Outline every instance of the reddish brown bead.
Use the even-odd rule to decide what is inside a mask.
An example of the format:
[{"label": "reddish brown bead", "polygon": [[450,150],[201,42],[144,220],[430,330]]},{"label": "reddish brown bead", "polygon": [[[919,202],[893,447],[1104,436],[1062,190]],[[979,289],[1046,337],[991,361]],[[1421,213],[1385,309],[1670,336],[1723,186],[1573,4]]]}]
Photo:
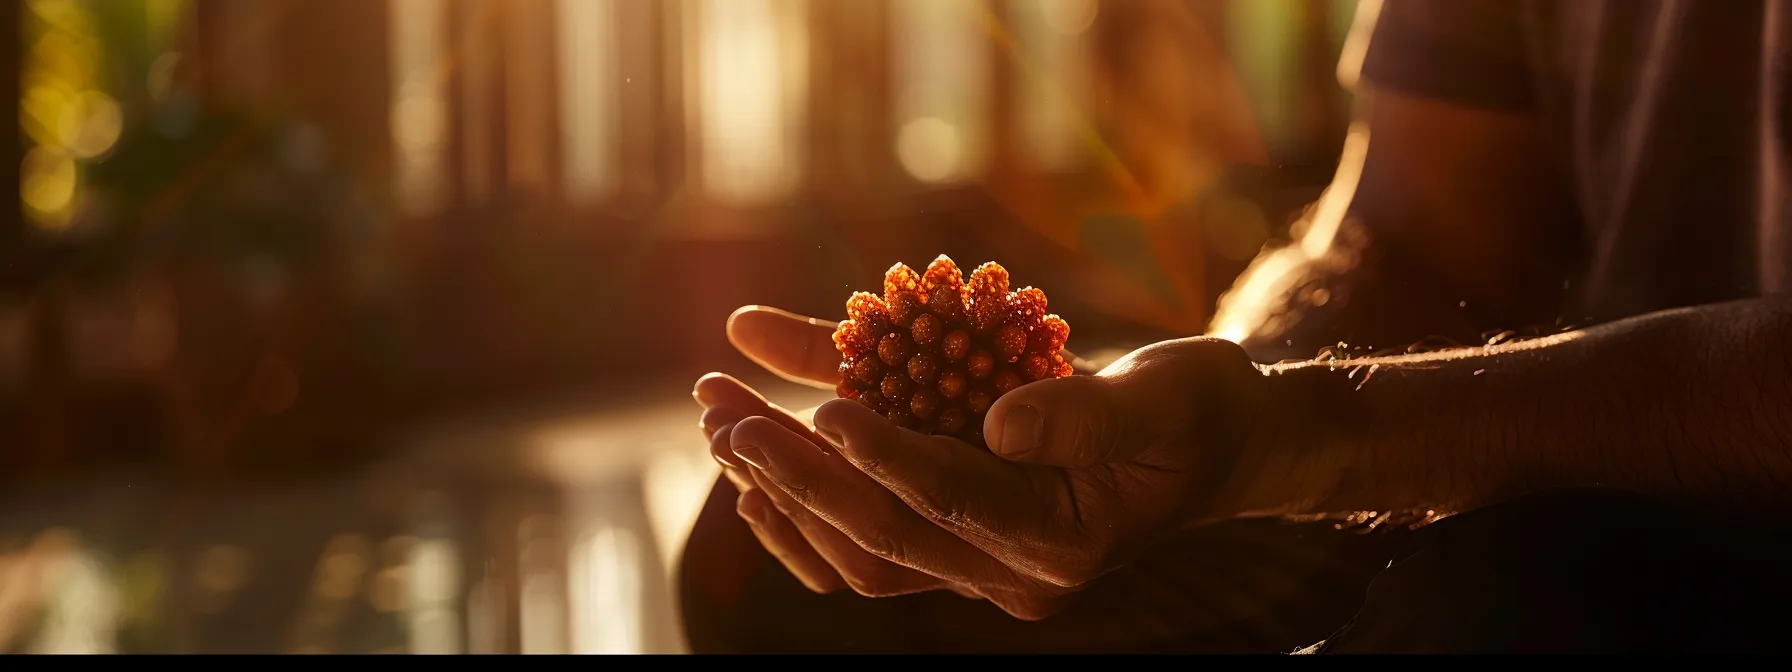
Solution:
[{"label": "reddish brown bead", "polygon": [[902,292],[888,296],[888,304],[890,308],[890,316],[893,323],[899,326],[906,327],[911,324],[914,319],[923,313],[924,309],[923,301],[919,292]]},{"label": "reddish brown bead", "polygon": [[974,415],[981,415],[987,412],[990,407],[993,403],[995,398],[989,390],[978,388],[970,391],[966,397],[966,408]]},{"label": "reddish brown bead", "polygon": [[880,381],[884,371],[884,366],[879,357],[861,356],[852,360],[848,377],[854,382],[862,386],[867,386],[875,384]]},{"label": "reddish brown bead", "polygon": [[970,334],[962,330],[955,330],[946,336],[942,345],[941,351],[946,361],[955,362],[963,360],[970,352],[972,341]]},{"label": "reddish brown bead", "polygon": [[980,334],[989,334],[1001,326],[1003,319],[1003,308],[998,297],[979,296],[973,298],[970,307],[970,317],[973,330]]},{"label": "reddish brown bead", "polygon": [[857,399],[859,395],[859,390],[849,382],[844,380],[836,385],[836,392],[837,396],[847,399]]},{"label": "reddish brown bead", "polygon": [[904,407],[894,407],[887,413],[886,417],[896,426],[909,429],[915,428],[918,424],[918,420],[908,408]]},{"label": "reddish brown bead", "polygon": [[993,373],[995,365],[994,357],[984,351],[978,351],[971,354],[967,361],[967,371],[972,379],[977,380],[985,379]]},{"label": "reddish brown bead", "polygon": [[877,351],[879,358],[887,365],[893,367],[899,367],[905,364],[907,359],[915,352],[915,348],[911,340],[904,334],[897,332],[892,332],[887,334],[878,342]]},{"label": "reddish brown bead", "polygon": [[884,378],[881,382],[880,389],[883,397],[894,403],[899,403],[907,400],[912,389],[912,382],[905,376],[892,373]]},{"label": "reddish brown bead", "polygon": [[957,406],[949,406],[938,411],[938,416],[936,420],[936,427],[939,433],[950,435],[958,435],[965,426],[965,413]]},{"label": "reddish brown bead", "polygon": [[938,362],[935,356],[926,352],[921,352],[911,357],[908,361],[906,369],[909,376],[914,381],[923,385],[931,385],[936,378],[938,371]]},{"label": "reddish brown bead", "polygon": [[874,388],[870,388],[860,392],[860,396],[854,400],[880,414],[888,412],[889,404],[878,389]]},{"label": "reddish brown bead", "polygon": [[917,389],[911,398],[910,403],[910,410],[918,419],[925,420],[933,418],[939,407],[941,399],[939,394],[929,389]]},{"label": "reddish brown bead", "polygon": [[944,328],[944,321],[939,317],[932,314],[923,314],[916,317],[913,322],[910,331],[913,341],[922,348],[933,348],[942,339]]},{"label": "reddish brown bead", "polygon": [[994,376],[993,383],[997,397],[1004,395],[1018,387],[1023,383],[1019,375],[1010,369],[1003,369]]},{"label": "reddish brown bead", "polygon": [[996,333],[994,338],[998,354],[1003,361],[1014,362],[1026,351],[1027,341],[1027,333],[1023,327],[1012,324],[1008,324],[1001,327]]},{"label": "reddish brown bead", "polygon": [[964,373],[953,369],[941,375],[937,387],[940,394],[949,400],[957,401],[964,396],[969,387],[969,381]]},{"label": "reddish brown bead", "polygon": [[1030,381],[1036,381],[1050,377],[1053,371],[1052,363],[1047,356],[1038,354],[1027,355],[1024,360],[1023,367],[1026,379]]},{"label": "reddish brown bead", "polygon": [[948,287],[942,286],[934,288],[928,292],[928,307],[931,312],[938,315],[948,321],[962,321],[967,319],[964,293],[962,287]]}]

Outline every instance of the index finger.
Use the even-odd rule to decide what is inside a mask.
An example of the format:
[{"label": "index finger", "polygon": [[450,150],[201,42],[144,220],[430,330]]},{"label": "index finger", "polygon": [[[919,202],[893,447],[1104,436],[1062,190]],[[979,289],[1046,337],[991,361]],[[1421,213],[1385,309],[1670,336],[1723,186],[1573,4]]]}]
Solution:
[{"label": "index finger", "polygon": [[761,366],[786,379],[807,385],[832,389],[839,381],[838,368],[842,359],[832,340],[836,323],[765,306],[745,306],[729,317],[726,330],[730,342],[744,355]]},{"label": "index finger", "polygon": [[823,405],[816,412],[817,433],[863,473],[877,481],[916,512],[990,554],[1007,558],[1032,558],[1036,549],[1080,544],[1074,494],[1069,491],[1061,470],[1009,461],[955,439],[926,435],[898,428],[859,403],[839,399]]}]

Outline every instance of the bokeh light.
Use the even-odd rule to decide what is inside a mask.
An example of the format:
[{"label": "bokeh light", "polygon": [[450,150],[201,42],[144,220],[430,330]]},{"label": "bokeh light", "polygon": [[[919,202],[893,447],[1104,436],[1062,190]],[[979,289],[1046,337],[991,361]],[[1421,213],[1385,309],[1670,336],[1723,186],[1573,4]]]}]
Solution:
[{"label": "bokeh light", "polygon": [[959,176],[962,166],[964,152],[958,129],[946,121],[936,117],[924,117],[906,123],[897,135],[897,154],[904,168],[914,177],[924,182],[937,183]]},{"label": "bokeh light", "polygon": [[1099,13],[1100,0],[1037,0],[1048,24],[1054,29],[1066,35],[1076,35],[1087,31],[1094,23]]},{"label": "bokeh light", "polygon": [[73,157],[59,147],[39,146],[29,151],[21,167],[21,198],[33,222],[47,229],[61,228],[69,222],[69,211],[79,185],[79,170]]}]

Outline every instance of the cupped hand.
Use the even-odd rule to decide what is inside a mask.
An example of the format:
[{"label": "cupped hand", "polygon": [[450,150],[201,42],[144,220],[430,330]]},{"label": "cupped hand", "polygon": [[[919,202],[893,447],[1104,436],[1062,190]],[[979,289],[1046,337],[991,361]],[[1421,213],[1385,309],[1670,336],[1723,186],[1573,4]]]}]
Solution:
[{"label": "cupped hand", "polygon": [[[778,490],[874,556],[970,587],[1019,617],[1048,615],[1061,597],[1190,526],[1237,517],[1275,515],[1291,504],[1284,493],[1319,491],[1287,482],[1298,478],[1279,451],[1266,449],[1276,428],[1263,421],[1272,404],[1270,383],[1238,346],[1220,339],[1194,338],[1159,343],[1134,352],[1097,375],[1041,381],[1019,387],[997,401],[984,421],[989,452],[947,437],[929,436],[898,428],[859,403],[832,400],[815,411],[815,433],[806,435],[770,419],[750,418],[737,424],[729,438],[734,455],[757,468],[756,479],[766,491]],[[818,435],[845,460],[814,449]]]},{"label": "cupped hand", "polygon": [[[711,453],[740,494],[736,509],[763,546],[809,589],[824,594],[847,588],[866,596],[881,597],[944,589],[969,597],[978,597],[973,589],[899,565],[865,551],[844,534],[768,481],[761,471],[733,454],[730,438],[738,425],[750,418],[748,429],[761,422],[774,424],[821,456],[833,453],[800,416],[772,403],[740,381],[724,374],[708,374],[698,381],[692,394],[704,410],[698,425],[710,443]],[[730,317],[727,332],[732,343],[747,357],[781,377],[810,386],[833,388],[840,359],[831,339],[835,324],[770,308],[748,306]],[[834,468],[844,468],[846,478],[867,478],[835,455]]]}]

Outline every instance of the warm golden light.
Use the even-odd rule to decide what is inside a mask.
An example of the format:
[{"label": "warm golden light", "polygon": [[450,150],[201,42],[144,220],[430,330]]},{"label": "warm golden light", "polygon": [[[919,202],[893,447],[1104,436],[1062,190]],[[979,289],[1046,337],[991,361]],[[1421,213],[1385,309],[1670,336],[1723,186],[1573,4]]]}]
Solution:
[{"label": "warm golden light", "polygon": [[581,204],[593,202],[607,195],[614,182],[615,138],[619,113],[616,91],[630,82],[618,81],[614,0],[558,0],[558,57],[560,88],[560,127],[563,148],[562,157],[563,188],[569,201]]},{"label": "warm golden light", "polygon": [[446,197],[447,183],[446,159],[448,127],[448,93],[443,70],[447,47],[447,3],[436,0],[390,0],[391,32],[391,77],[394,84],[390,112],[390,123],[395,152],[395,187],[401,211],[413,216],[423,216],[435,211]]},{"label": "warm golden light", "polygon": [[1099,3],[1094,0],[1011,0],[1015,56],[1020,76],[1014,78],[1015,96],[1022,101],[1018,121],[1022,147],[1031,166],[1043,171],[1064,171],[1073,168],[1086,154],[1084,146],[1086,103],[1093,74],[1089,66],[1088,39],[1082,36],[1095,19]]},{"label": "warm golden light", "polygon": [[807,73],[806,28],[799,19],[807,14],[802,0],[700,0],[689,7],[695,11],[694,48],[698,105],[694,108],[701,182],[707,192],[721,201],[746,205],[780,198],[796,186],[798,176],[798,135],[806,120],[801,103],[805,93]]},{"label": "warm golden light", "polygon": [[947,181],[960,175],[964,150],[957,128],[944,120],[936,117],[926,117],[907,122],[900,131],[897,138],[897,152],[899,160],[907,171],[918,180],[931,183]]},{"label": "warm golden light", "polygon": [[898,159],[913,177],[925,182],[946,182],[976,177],[982,170],[989,84],[989,42],[982,26],[979,4],[954,0],[906,0],[891,4],[898,97],[894,147]]},{"label": "warm golden light", "polygon": [[1076,35],[1084,32],[1091,27],[1097,17],[1100,7],[1100,0],[1032,0],[1037,3],[1049,26],[1060,33],[1067,35]]},{"label": "warm golden light", "polygon": [[61,145],[78,159],[94,159],[109,151],[121,135],[123,128],[123,116],[120,107],[113,98],[101,92],[89,90],[74,97],[64,109],[58,123],[58,134]]},{"label": "warm golden light", "polygon": [[[1222,296],[1207,334],[1238,343],[1277,327],[1277,312],[1299,286],[1323,268],[1347,262],[1342,251],[1333,249],[1360,182],[1370,140],[1367,127],[1359,122],[1349,129],[1334,178],[1322,196],[1291,229],[1295,240],[1287,246],[1263,252],[1234,283],[1231,290]],[[1347,43],[1339,74],[1342,84],[1353,86],[1381,6],[1377,0],[1366,0],[1358,4],[1358,14]]]},{"label": "warm golden light", "polygon": [[68,224],[68,216],[79,182],[79,170],[74,158],[59,148],[39,145],[28,153],[21,167],[21,197],[33,221],[44,228],[53,229],[60,228]]}]

